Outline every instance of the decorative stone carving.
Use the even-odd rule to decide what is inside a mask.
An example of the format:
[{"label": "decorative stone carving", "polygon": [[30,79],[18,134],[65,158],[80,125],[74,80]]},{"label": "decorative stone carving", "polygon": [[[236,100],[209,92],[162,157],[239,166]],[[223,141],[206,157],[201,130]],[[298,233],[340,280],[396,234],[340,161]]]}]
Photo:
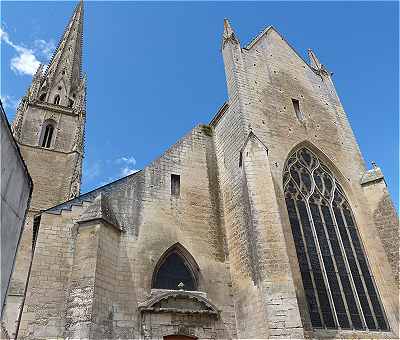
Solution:
[{"label": "decorative stone carving", "polygon": [[76,163],[73,175],[71,180],[71,184],[70,191],[68,199],[72,199],[78,196],[80,192],[81,176],[82,160],[81,156],[78,156],[78,159]]},{"label": "decorative stone carving", "polygon": [[208,300],[204,297],[196,293],[180,290],[179,291],[175,290],[171,291],[169,290],[164,293],[162,293],[153,297],[149,300],[139,304],[139,310],[142,312],[165,312],[182,313],[197,314],[195,313],[214,315],[218,315],[219,313],[218,309]]},{"label": "decorative stone carving", "polygon": [[21,136],[21,132],[24,114],[26,110],[27,105],[27,101],[28,101],[26,96],[23,96],[19,104],[17,109],[16,114],[14,121],[12,125],[12,129],[14,136],[15,140],[19,140]]}]

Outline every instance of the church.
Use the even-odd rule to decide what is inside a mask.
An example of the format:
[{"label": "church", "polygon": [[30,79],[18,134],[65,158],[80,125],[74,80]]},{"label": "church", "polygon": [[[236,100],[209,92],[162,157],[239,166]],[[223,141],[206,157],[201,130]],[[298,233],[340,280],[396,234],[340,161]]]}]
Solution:
[{"label": "church", "polygon": [[82,71],[84,5],[82,1],[77,5],[47,68],[40,66],[18,108],[12,130],[33,181],[33,192],[9,290],[3,320],[8,338],[29,339],[250,339],[399,338],[398,296],[399,226],[397,214],[387,189],[383,173],[377,165],[367,168],[329,72],[312,50],[308,50],[309,62],[304,61],[274,27],[267,27],[246,46],[242,46],[228,20],[224,21],[221,49],[225,69],[228,97],[209,123],[196,126],[158,158],[138,172],[84,194],[80,194],[86,113],[86,79]]}]

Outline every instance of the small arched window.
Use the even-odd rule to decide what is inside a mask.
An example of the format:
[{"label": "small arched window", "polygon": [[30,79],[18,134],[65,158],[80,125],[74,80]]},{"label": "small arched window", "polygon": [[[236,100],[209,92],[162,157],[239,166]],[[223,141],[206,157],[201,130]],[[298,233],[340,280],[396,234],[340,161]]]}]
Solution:
[{"label": "small arched window", "polygon": [[54,128],[55,124],[53,121],[49,121],[44,124],[42,132],[41,145],[42,147],[46,148],[50,148],[52,144],[52,141],[54,133]]},{"label": "small arched window", "polygon": [[189,291],[197,290],[197,274],[198,268],[190,254],[181,246],[178,243],[166,251],[159,261],[154,271],[153,278],[152,288],[176,290],[181,289]]},{"label": "small arched window", "polygon": [[57,94],[54,98],[54,104],[59,105],[60,101],[60,96]]},{"label": "small arched window", "polygon": [[60,97],[57,93],[54,98],[54,104],[59,105],[60,103]]},{"label": "small arched window", "polygon": [[289,158],[285,167],[284,176],[284,186],[286,203],[294,241],[310,318],[313,328],[319,328],[370,330],[389,331],[388,324],[360,237],[354,216],[345,194],[333,172],[313,153],[308,148],[302,148],[292,154]]}]

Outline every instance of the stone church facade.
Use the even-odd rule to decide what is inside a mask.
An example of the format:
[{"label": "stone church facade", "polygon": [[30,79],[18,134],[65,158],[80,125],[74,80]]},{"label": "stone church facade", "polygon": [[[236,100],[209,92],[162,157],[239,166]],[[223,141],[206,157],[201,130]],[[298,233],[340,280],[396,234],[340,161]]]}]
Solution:
[{"label": "stone church facade", "polygon": [[117,339],[356,338],[398,338],[398,217],[388,192],[382,172],[376,165],[367,170],[356,140],[333,84],[330,73],[309,49],[310,64],[306,63],[273,27],[268,27],[247,46],[242,46],[226,19],[221,48],[224,61],[229,98],[208,125],[198,125],[157,159],[140,171],[87,193],[80,194],[85,118],[85,80],[81,72],[83,4],[79,2],[47,69],[39,69],[16,114],[13,131],[34,182],[33,196],[15,268],[3,322],[10,337],[25,339],[66,338]]}]

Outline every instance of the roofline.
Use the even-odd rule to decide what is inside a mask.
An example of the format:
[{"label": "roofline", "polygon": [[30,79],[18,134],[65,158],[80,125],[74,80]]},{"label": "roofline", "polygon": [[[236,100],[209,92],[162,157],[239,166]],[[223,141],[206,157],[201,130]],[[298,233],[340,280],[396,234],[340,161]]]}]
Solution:
[{"label": "roofline", "polygon": [[226,111],[229,107],[229,105],[228,101],[225,101],[218,110],[214,117],[212,119],[209,124],[210,125],[215,127]]},{"label": "roofline", "polygon": [[63,202],[54,206],[48,208],[44,210],[37,214],[38,215],[43,214],[41,213],[52,212],[49,210],[57,209],[57,208],[74,201],[78,199],[82,199],[80,200],[85,201],[84,196],[88,196],[91,194],[117,182],[121,181],[129,177],[132,177],[143,171],[142,169],[132,174],[125,176],[106,184],[89,191],[69,200]]},{"label": "roofline", "polygon": [[272,30],[276,32],[282,39],[292,50],[312,71],[318,75],[319,75],[318,71],[311,66],[297,51],[285,38],[273,25],[271,25],[267,27],[260,33],[254,38],[250,41],[251,42],[242,48],[243,49],[248,51],[251,50],[256,43],[260,40],[262,36],[266,34],[270,31]]}]

